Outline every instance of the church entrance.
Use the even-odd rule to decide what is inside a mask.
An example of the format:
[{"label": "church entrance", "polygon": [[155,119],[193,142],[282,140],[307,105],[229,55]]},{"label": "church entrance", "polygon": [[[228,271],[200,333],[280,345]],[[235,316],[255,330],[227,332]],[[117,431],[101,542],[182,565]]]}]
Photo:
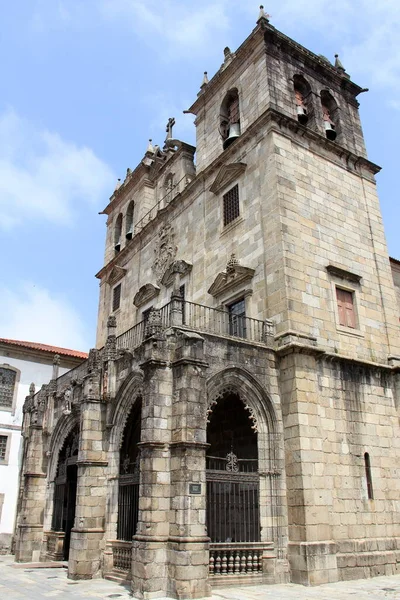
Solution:
[{"label": "church entrance", "polygon": [[118,493],[118,509],[117,532],[117,540],[131,541],[135,534],[138,519],[139,499],[139,480],[140,466],[139,461],[140,457],[138,443],[140,442],[141,426],[141,400],[136,402],[131,411],[126,425],[124,430],[122,446],[120,452],[119,486]]},{"label": "church entrance", "polygon": [[68,560],[70,544],[71,532],[74,525],[76,504],[77,478],[77,463],[79,443],[79,429],[75,428],[68,436],[60,453],[59,458],[55,483],[53,512],[52,523],[52,530],[56,532],[64,532],[63,553],[63,559]]},{"label": "church entrance", "polygon": [[117,539],[111,542],[113,558],[113,568],[114,574],[129,579],[132,566],[132,539],[136,532],[138,520],[139,506],[140,453],[138,444],[141,436],[141,399],[138,399],[133,406],[125,426],[119,457],[118,494]]},{"label": "church entrance", "polygon": [[261,558],[258,546],[260,537],[259,484],[257,434],[253,428],[253,424],[238,394],[228,392],[221,397],[211,413],[207,430],[207,441],[210,445],[208,449],[206,461],[207,499],[207,531],[211,539],[210,550],[210,575],[239,574],[261,570]]}]

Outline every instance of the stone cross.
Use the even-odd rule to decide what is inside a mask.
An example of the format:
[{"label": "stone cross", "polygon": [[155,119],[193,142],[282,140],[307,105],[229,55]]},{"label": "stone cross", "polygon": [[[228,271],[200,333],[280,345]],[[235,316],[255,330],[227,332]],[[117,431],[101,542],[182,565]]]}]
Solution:
[{"label": "stone cross", "polygon": [[165,139],[171,139],[172,137],[172,131],[173,127],[175,124],[175,118],[171,117],[173,118],[169,118],[168,121],[166,128],[167,138]]}]

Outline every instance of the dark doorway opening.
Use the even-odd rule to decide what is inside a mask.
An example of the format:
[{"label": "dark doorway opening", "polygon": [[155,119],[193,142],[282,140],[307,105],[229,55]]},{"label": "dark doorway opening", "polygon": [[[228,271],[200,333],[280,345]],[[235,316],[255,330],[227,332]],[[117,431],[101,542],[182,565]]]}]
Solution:
[{"label": "dark doorway opening", "polygon": [[260,542],[259,487],[257,433],[253,429],[254,425],[243,403],[237,394],[229,392],[219,399],[211,414],[207,432],[207,440],[210,445],[207,454],[207,469],[206,473],[207,485],[207,530],[212,543],[231,543]]},{"label": "dark doorway opening", "polygon": [[63,559],[68,560],[70,547],[71,531],[74,525],[76,505],[77,481],[77,463],[79,443],[79,429],[75,428],[68,436],[60,452],[55,483],[53,513],[51,530],[59,532],[64,532]]},{"label": "dark doorway opening", "polygon": [[140,399],[135,402],[128,418],[124,431],[120,454],[119,486],[118,493],[118,509],[117,532],[117,540],[131,541],[135,534],[138,520],[139,500],[139,490],[140,460],[139,446],[141,431],[141,401]]}]

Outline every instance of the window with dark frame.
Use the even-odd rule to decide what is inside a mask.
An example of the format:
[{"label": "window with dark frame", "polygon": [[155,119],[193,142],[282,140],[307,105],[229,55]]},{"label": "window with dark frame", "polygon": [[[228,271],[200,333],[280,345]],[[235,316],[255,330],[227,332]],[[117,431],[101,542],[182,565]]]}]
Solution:
[{"label": "window with dark frame", "polygon": [[113,292],[112,311],[114,312],[120,308],[121,294],[121,284],[119,284],[113,288]]},{"label": "window with dark frame", "polygon": [[153,306],[150,307],[142,312],[142,320],[144,323],[144,325],[146,325],[149,319],[150,314],[153,309]]},{"label": "window with dark frame", "polygon": [[245,299],[241,297],[241,299],[235,302],[228,305],[227,307],[229,315],[229,334],[236,337],[246,338],[246,322],[245,303]]},{"label": "window with dark frame", "polygon": [[13,403],[14,391],[16,379],[16,373],[14,370],[3,367],[0,367],[0,410],[3,408],[7,409],[12,408]]},{"label": "window with dark frame", "polygon": [[185,286],[184,284],[180,286],[179,291],[180,295],[182,299],[182,324],[185,324]]},{"label": "window with dark frame", "polygon": [[223,196],[223,221],[225,226],[239,217],[239,192],[238,183],[226,193]]},{"label": "window with dark frame", "polygon": [[354,301],[354,296],[353,292],[349,291],[336,287],[336,292],[337,302],[339,321],[339,325],[351,328],[356,328],[356,319]]},{"label": "window with dark frame", "polygon": [[8,436],[6,436],[0,435],[0,463],[3,462],[5,462],[7,449]]},{"label": "window with dark frame", "polygon": [[367,486],[368,499],[372,499],[374,498],[373,493],[372,476],[371,471],[371,467],[369,453],[364,453],[365,470]]}]

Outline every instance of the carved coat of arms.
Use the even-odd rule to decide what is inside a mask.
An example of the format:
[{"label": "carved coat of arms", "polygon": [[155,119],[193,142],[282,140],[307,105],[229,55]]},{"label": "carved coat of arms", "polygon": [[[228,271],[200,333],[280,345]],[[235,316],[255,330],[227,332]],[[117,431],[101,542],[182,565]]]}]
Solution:
[{"label": "carved coat of arms", "polygon": [[177,252],[177,247],[174,242],[175,238],[175,234],[171,225],[166,225],[160,229],[156,244],[154,261],[152,267],[152,269],[156,277],[157,283],[160,283],[163,276],[166,271],[174,260]]}]

